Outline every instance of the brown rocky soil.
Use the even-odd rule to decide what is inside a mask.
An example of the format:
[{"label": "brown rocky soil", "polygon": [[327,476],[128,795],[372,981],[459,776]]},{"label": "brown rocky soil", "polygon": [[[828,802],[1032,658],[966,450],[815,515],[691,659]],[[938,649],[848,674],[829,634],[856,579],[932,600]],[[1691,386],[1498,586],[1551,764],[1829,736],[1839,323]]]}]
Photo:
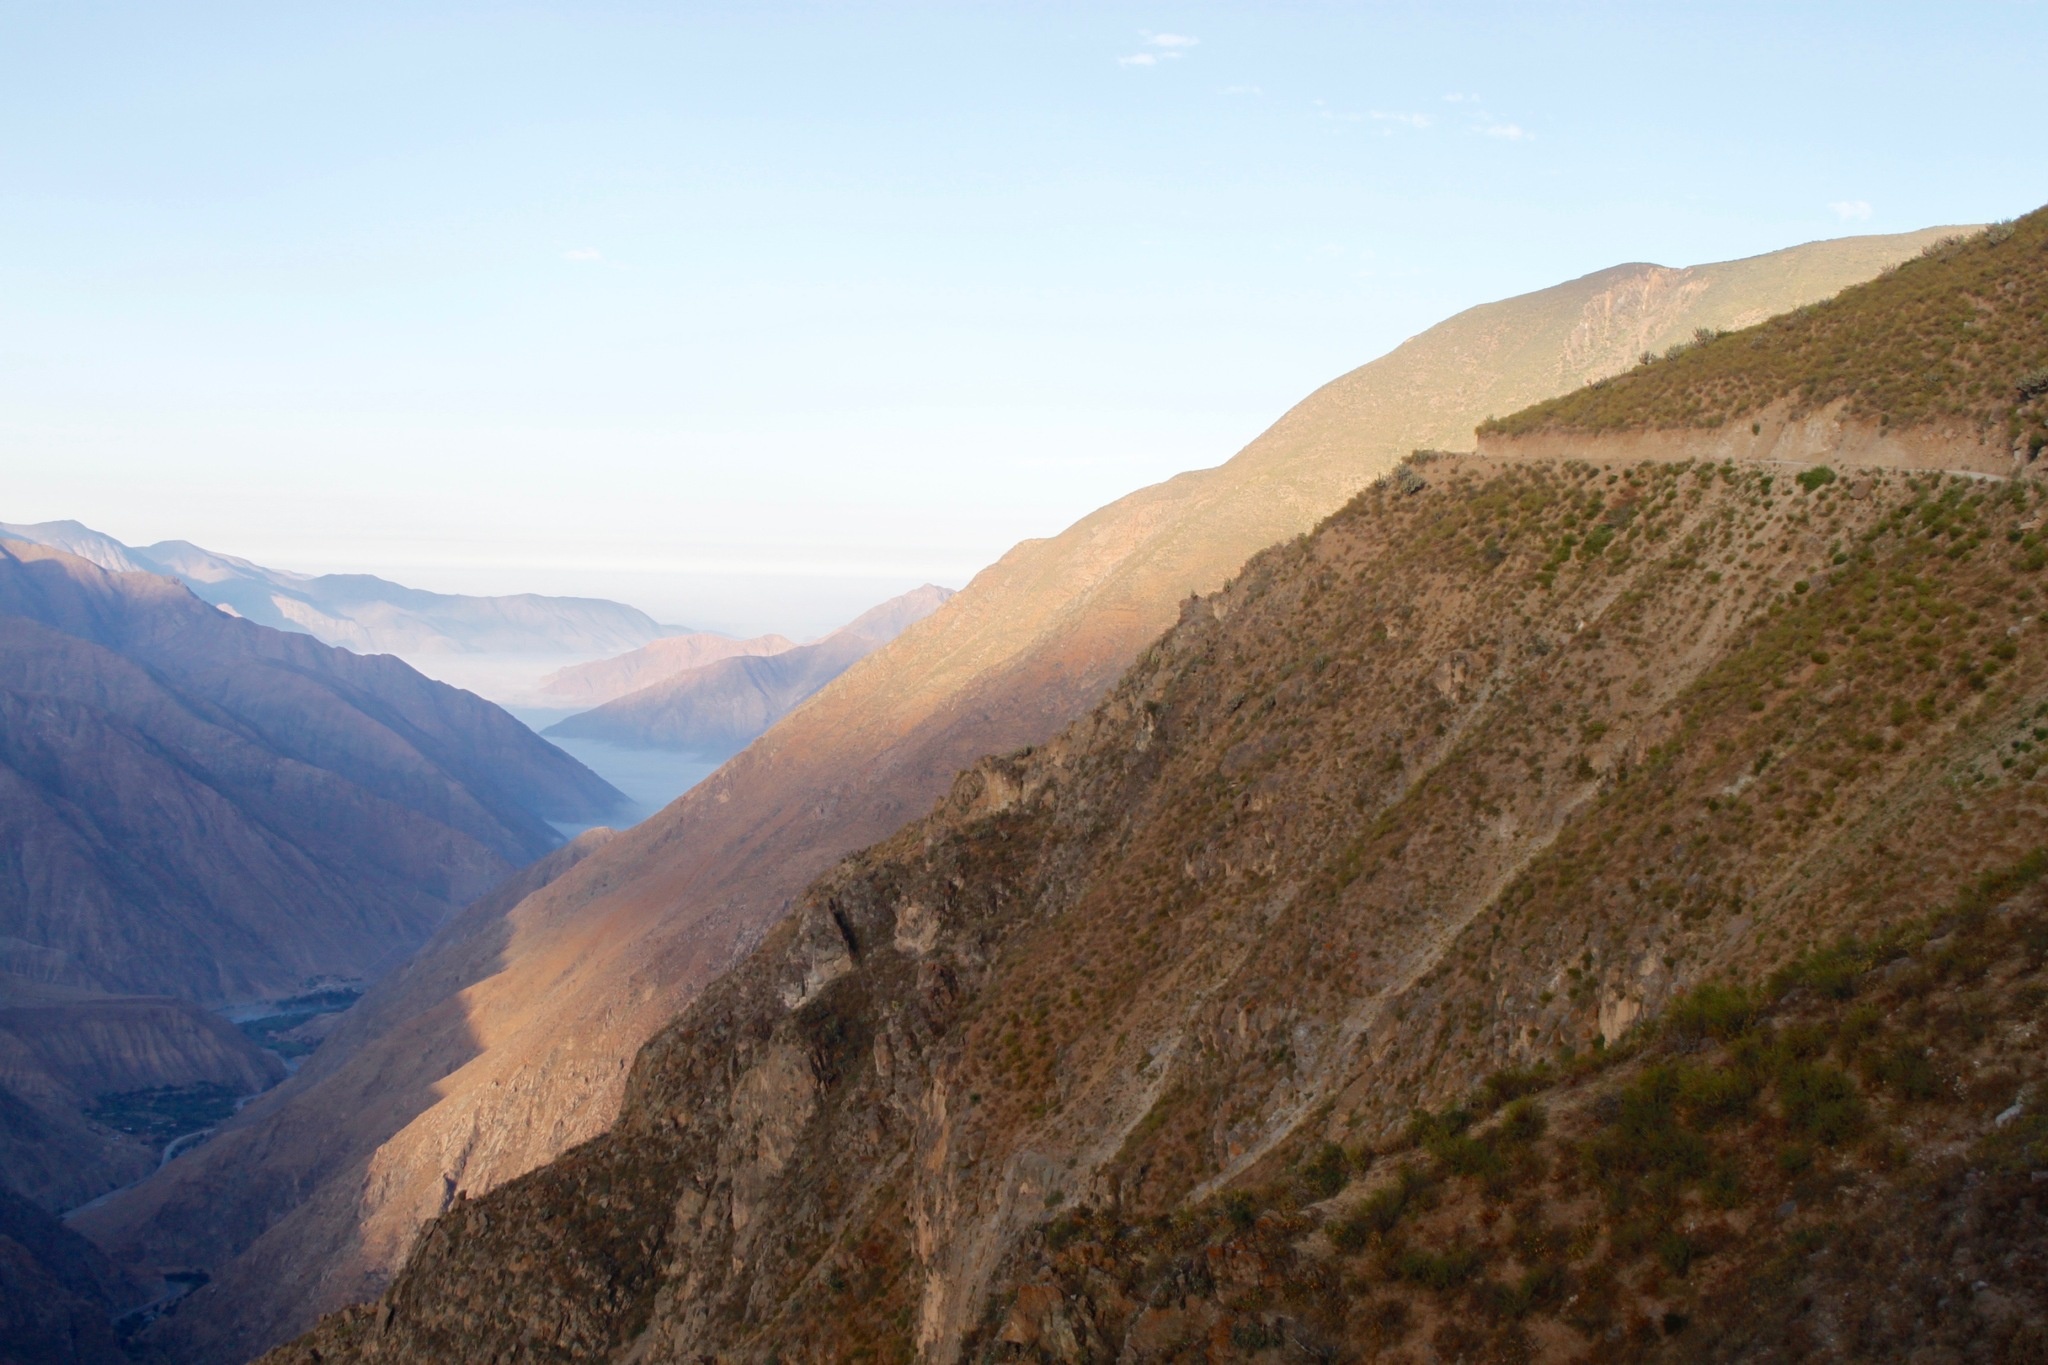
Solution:
[{"label": "brown rocky soil", "polygon": [[612,1131],[480,1198],[455,1197],[378,1303],[339,1314],[271,1361],[1174,1358],[1635,1359],[1655,1351],[1849,1359],[1875,1341],[2025,1360],[2040,1341],[2037,1056],[2048,667],[2039,486],[1848,469],[1831,485],[1731,465],[1561,466],[1451,459],[1403,467],[1313,533],[1260,555],[1222,592],[1197,600],[1094,709],[1051,742],[976,764],[935,812],[819,878],[786,921],[640,1053]]}]

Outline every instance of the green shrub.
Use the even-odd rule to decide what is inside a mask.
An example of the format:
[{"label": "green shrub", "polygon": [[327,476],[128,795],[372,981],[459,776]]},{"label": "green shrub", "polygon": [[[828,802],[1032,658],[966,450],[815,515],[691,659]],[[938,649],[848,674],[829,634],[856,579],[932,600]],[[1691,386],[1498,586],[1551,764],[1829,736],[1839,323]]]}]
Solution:
[{"label": "green shrub", "polygon": [[1796,482],[1809,493],[1836,481],[1837,477],[1830,467],[1822,465],[1806,470],[1796,476]]},{"label": "green shrub", "polygon": [[1673,1004],[1666,1014],[1665,1029],[1669,1035],[1682,1041],[1713,1040],[1730,1041],[1746,1030],[1755,1016],[1756,1004],[1748,992],[1738,985],[1712,981],[1701,984]]},{"label": "green shrub", "polygon": [[1788,1124],[1826,1146],[1836,1146],[1862,1133],[1868,1124],[1867,1108],[1849,1075],[1825,1064],[1797,1063],[1786,1067],[1780,1074],[1778,1084],[1781,1106]]},{"label": "green shrub", "polygon": [[1708,1127],[1748,1113],[1760,1088],[1757,1077],[1738,1067],[1691,1068],[1682,1077],[1680,1102],[1688,1117],[1701,1127]]},{"label": "green shrub", "polygon": [[1468,1245],[1457,1245],[1436,1253],[1418,1248],[1406,1248],[1395,1259],[1393,1270],[1396,1278],[1439,1292],[1445,1292],[1459,1287],[1471,1279],[1482,1263],[1482,1256],[1479,1250]]},{"label": "green shrub", "polygon": [[1866,1059],[1863,1068],[1867,1079],[1910,1101],[1923,1101],[1931,1099],[1938,1093],[1938,1079],[1933,1065],[1921,1049],[1904,1042],[1894,1045],[1878,1056]]},{"label": "green shrub", "polygon": [[1335,1143],[1325,1142],[1312,1151],[1300,1168],[1300,1177],[1303,1186],[1314,1200],[1327,1199],[1342,1189],[1349,1176],[1350,1164],[1343,1150]]},{"label": "green shrub", "polygon": [[1547,1116],[1543,1108],[1527,1097],[1512,1102],[1504,1114],[1498,1130],[1501,1141],[1518,1146],[1526,1145],[1540,1138],[1547,1128]]}]

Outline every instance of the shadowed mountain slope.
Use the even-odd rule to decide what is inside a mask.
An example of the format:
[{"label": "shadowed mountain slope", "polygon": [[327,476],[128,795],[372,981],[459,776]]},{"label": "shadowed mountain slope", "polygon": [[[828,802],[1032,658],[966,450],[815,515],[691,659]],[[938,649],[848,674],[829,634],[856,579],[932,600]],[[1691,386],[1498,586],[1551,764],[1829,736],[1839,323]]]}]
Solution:
[{"label": "shadowed mountain slope", "polygon": [[630,650],[673,632],[634,608],[606,600],[524,594],[486,597],[432,593],[364,574],[307,575],[271,569],[174,539],[141,548],[127,546],[74,520],[27,524],[0,523],[0,534],[67,551],[113,572],[150,572],[176,578],[203,600],[273,629],[306,634],[355,652],[412,655],[475,653],[590,656]]},{"label": "shadowed mountain slope", "polygon": [[0,1185],[49,1210],[64,1210],[142,1177],[157,1168],[163,1143],[111,1128],[88,1118],[100,1097],[172,1087],[213,1087],[231,1096],[251,1095],[279,1082],[286,1072],[283,1063],[224,1020],[185,1001],[164,997],[118,997],[0,977]]},{"label": "shadowed mountain slope", "polygon": [[628,746],[669,748],[721,759],[735,753],[853,664],[944,605],[953,591],[928,584],[884,603],[814,643],[773,652],[741,654],[711,662],[657,682],[547,728],[546,734],[574,738],[597,739]]},{"label": "shadowed mountain slope", "polygon": [[451,911],[562,841],[548,820],[594,821],[622,800],[607,784],[487,702],[430,681],[390,657],[365,658],[228,617],[161,576],[109,573],[59,550],[0,541],[0,950],[0,969],[25,977],[119,993],[169,994],[207,1004],[291,993],[312,977],[371,977],[420,943]]},{"label": "shadowed mountain slope", "polygon": [[[1868,278],[1941,234],[1817,243],[1745,261],[1681,270],[1631,265],[1461,314],[1311,395],[1226,465],[1179,476],[1101,509],[1054,538],[1021,543],[936,613],[846,672],[697,788],[507,914],[500,970],[464,990],[460,1018],[424,1014],[361,1047],[392,1060],[459,1050],[466,1060],[440,1084],[438,1101],[380,1143],[367,1184],[301,1193],[295,1207],[223,1215],[221,1235],[195,1230],[180,1209],[233,1206],[245,1172],[202,1151],[93,1213],[90,1232],[122,1255],[150,1261],[159,1245],[186,1248],[218,1278],[165,1327],[164,1344],[189,1359],[229,1360],[379,1283],[444,1196],[484,1192],[608,1127],[623,1091],[623,1059],[749,948],[836,856],[884,837],[927,809],[979,755],[1044,741],[1086,710],[1174,616],[1191,590],[1213,590],[1259,549],[1307,530],[1413,448],[1463,444],[1476,421],[1625,368],[1642,350],[1689,337],[1697,326],[1742,326]],[[261,1268],[285,1258],[336,1262],[334,1278],[318,1286],[278,1283]],[[258,1261],[245,1225],[263,1220],[273,1229]]]},{"label": "shadowed mountain slope", "polygon": [[[767,940],[640,1053],[612,1131],[436,1220],[389,1292],[269,1359],[286,1362],[1403,1358],[1489,1360],[1908,1359],[1916,1346],[2017,1363],[2048,1347],[2048,1232],[2029,1173],[2048,1164],[2048,1120],[2032,1113],[2048,1065],[2035,1041],[2048,1003],[2048,791],[2037,746],[2048,709],[2048,648],[2025,534],[2048,506],[2042,485],[1860,472],[1843,487],[1802,488],[1752,467],[1556,464],[1450,457],[1409,466],[1183,614],[1098,706],[1049,744],[977,763],[933,813],[819,878]],[[1972,521],[1983,533],[1954,542],[1921,533],[1930,508]]]},{"label": "shadowed mountain slope", "polygon": [[141,1303],[147,1298],[141,1287],[128,1281],[96,1248],[41,1209],[0,1188],[0,1365],[131,1365],[131,1358],[123,1351],[108,1319]]},{"label": "shadowed mountain slope", "polygon": [[742,640],[709,632],[693,632],[661,639],[622,655],[562,669],[542,679],[537,690],[541,699],[554,706],[598,706],[683,673],[730,657],[779,654],[796,643],[776,633]]}]

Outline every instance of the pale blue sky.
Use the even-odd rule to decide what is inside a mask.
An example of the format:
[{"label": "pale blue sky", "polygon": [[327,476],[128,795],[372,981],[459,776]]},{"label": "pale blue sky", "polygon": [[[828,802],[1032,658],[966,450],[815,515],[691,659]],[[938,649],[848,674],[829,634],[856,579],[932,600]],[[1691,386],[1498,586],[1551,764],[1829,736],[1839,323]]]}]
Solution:
[{"label": "pale blue sky", "polygon": [[2048,199],[2048,6],[2028,5],[1622,5],[102,4],[0,2],[0,519],[78,518],[136,542],[179,536],[287,568],[367,568],[431,588],[605,592],[695,624],[808,632],[925,578],[956,585],[1018,537],[1048,533],[1131,487],[1225,458],[1307,390],[1460,308],[1632,259],[1678,264],[1740,256],[1822,236],[2012,216]]}]

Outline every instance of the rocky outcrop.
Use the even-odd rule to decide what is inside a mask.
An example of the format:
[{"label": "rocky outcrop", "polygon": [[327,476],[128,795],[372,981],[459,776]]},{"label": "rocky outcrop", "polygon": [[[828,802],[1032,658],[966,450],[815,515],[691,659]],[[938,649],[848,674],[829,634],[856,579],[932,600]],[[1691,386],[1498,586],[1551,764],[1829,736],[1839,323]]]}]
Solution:
[{"label": "rocky outcrop", "polygon": [[[1736,327],[1869,278],[1941,233],[1816,243],[1744,261],[1676,270],[1634,264],[1460,314],[1312,394],[1232,460],[1132,493],[1053,537],[1019,544],[927,622],[851,668],[699,787],[503,917],[506,948],[492,975],[362,1047],[390,1065],[456,1048],[470,1058],[378,1153],[375,1181],[305,1189],[294,1196],[308,1216],[247,1266],[245,1298],[195,1298],[173,1331],[213,1340],[247,1318],[271,1331],[372,1292],[410,1247],[417,1211],[483,1192],[606,1130],[619,1110],[627,1057],[751,946],[837,856],[883,838],[932,805],[979,756],[1044,742],[1088,708],[1177,616],[1191,591],[1214,591],[1260,549],[1305,532],[1415,448],[1459,448],[1480,419],[1628,366],[1643,346],[1671,345],[1699,327]],[[347,1286],[265,1277],[265,1265],[315,1263],[354,1242],[362,1226],[393,1229],[378,1264]],[[142,1204],[125,1196],[104,1208],[106,1236],[150,1244],[164,1233],[127,1220]],[[218,1209],[237,1199],[245,1172],[223,1167],[194,1202]],[[446,1179],[473,1132],[493,1135],[490,1158]],[[417,970],[435,972],[440,949],[428,947]]]}]

